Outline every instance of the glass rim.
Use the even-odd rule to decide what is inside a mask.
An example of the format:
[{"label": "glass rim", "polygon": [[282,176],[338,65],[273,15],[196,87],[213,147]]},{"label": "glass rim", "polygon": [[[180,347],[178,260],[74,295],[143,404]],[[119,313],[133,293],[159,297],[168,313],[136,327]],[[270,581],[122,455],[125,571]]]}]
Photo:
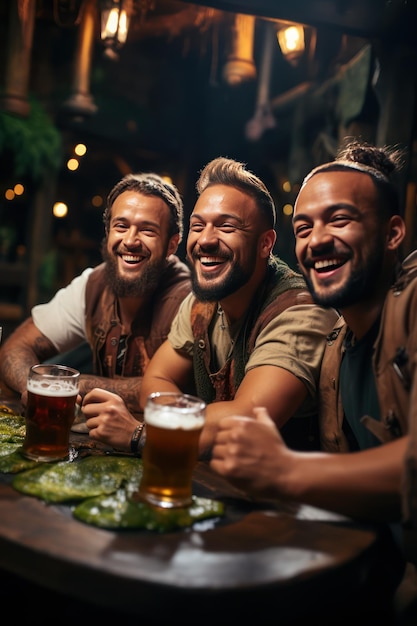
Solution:
[{"label": "glass rim", "polygon": [[164,391],[160,392],[153,392],[147,396],[147,402],[156,398],[166,398],[170,396],[175,397],[182,398],[189,402],[200,406],[201,409],[205,409],[207,406],[206,402],[197,396],[191,395],[193,394],[184,393],[176,391]]},{"label": "glass rim", "polygon": [[[76,369],[72,367],[60,364],[47,364],[35,364],[30,367],[30,372],[37,374],[46,378],[55,378],[58,376],[65,376],[66,378],[73,379],[80,377],[80,372]],[[48,373],[39,371],[44,368],[52,370]]]}]

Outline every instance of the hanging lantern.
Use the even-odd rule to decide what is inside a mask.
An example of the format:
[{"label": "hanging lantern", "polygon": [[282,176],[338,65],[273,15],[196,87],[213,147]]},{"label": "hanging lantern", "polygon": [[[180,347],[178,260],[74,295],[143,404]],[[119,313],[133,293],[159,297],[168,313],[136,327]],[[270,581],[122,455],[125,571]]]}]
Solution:
[{"label": "hanging lantern", "polygon": [[279,45],[282,53],[288,62],[293,65],[296,65],[299,59],[303,54],[305,49],[304,32],[304,27],[299,24],[293,24],[278,30],[277,35]]},{"label": "hanging lantern", "polygon": [[123,45],[127,39],[130,18],[132,11],[132,0],[100,0],[101,22],[101,39],[105,47],[107,55],[113,58],[117,56],[117,52]]}]

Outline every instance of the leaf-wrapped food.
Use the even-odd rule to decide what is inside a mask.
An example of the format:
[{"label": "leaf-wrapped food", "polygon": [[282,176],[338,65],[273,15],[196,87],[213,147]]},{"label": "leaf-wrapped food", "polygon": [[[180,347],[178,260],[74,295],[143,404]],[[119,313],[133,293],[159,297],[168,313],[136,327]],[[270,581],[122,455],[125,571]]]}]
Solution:
[{"label": "leaf-wrapped food", "polygon": [[86,523],[107,529],[142,529],[160,532],[167,532],[188,527],[198,521],[211,518],[221,517],[224,513],[224,504],[218,501],[193,496],[192,503],[189,507],[169,509],[163,509],[150,506],[145,503],[130,501],[125,490],[119,490],[115,493],[107,496],[100,496],[85,500],[76,506],[73,512],[74,517]]},{"label": "leaf-wrapped food", "polygon": [[140,459],[131,457],[105,456],[90,456],[75,462],[65,461],[52,464],[44,463],[35,468],[14,477],[12,484],[14,488],[23,493],[37,497],[49,502],[59,503],[80,500],[91,497],[115,492],[119,487],[124,486],[134,489],[138,486],[142,475],[142,464]]},{"label": "leaf-wrapped food", "polygon": [[0,412],[0,442],[18,442],[22,443],[25,436],[25,418],[22,416],[4,412]]},{"label": "leaf-wrapped food", "polygon": [[19,449],[21,445],[16,449],[13,452],[10,446],[17,445],[12,443],[4,443],[0,445],[0,450],[7,449],[10,451],[4,455],[0,455],[0,473],[14,474],[28,470],[36,466],[37,464],[35,460],[28,459],[21,455]]}]

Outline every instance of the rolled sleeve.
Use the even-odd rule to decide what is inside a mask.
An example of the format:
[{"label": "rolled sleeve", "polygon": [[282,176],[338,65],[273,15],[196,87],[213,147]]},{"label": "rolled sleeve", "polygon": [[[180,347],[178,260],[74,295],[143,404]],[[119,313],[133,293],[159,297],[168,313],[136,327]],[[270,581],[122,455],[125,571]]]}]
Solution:
[{"label": "rolled sleeve", "polygon": [[327,336],[331,331],[339,317],[337,311],[311,304],[293,306],[287,309],[271,321],[262,331],[257,338],[254,349],[246,365],[246,371],[262,365],[272,365],[286,369],[304,382],[311,396],[316,394],[319,378],[321,364]]},{"label": "rolled sleeve", "polygon": [[169,334],[167,338],[173,349],[193,357],[194,340],[191,324],[191,312],[192,306],[196,298],[191,292],[184,300],[180,306],[177,313],[172,322]]}]

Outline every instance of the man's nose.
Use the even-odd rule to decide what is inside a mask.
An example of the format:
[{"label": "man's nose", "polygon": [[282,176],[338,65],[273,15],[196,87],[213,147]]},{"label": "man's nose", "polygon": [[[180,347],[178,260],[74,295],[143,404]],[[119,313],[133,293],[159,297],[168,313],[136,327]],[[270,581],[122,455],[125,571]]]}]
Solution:
[{"label": "man's nose", "polygon": [[217,245],[218,239],[218,235],[216,230],[213,225],[207,224],[204,228],[198,235],[197,242],[202,247],[212,245]]},{"label": "man's nose", "polygon": [[139,242],[140,244],[140,234],[137,228],[132,226],[126,232],[123,239],[124,239],[124,243],[127,245],[138,245]]},{"label": "man's nose", "polygon": [[316,224],[312,229],[311,234],[309,240],[309,247],[316,249],[326,248],[333,245],[333,238],[331,234],[324,224]]}]

